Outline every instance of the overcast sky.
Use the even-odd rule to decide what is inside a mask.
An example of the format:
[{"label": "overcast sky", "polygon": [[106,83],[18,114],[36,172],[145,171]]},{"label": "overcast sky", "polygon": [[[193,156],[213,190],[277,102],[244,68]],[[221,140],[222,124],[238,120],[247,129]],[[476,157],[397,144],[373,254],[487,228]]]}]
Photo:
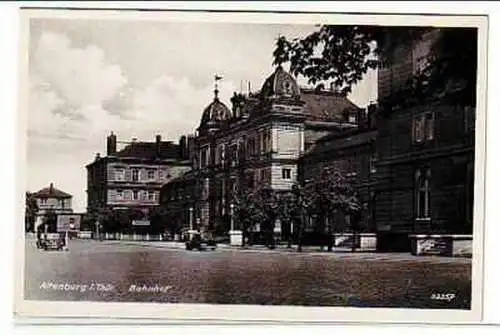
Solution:
[{"label": "overcast sky", "polygon": [[[314,30],[313,26],[266,25],[199,23],[78,20],[31,19],[30,31],[28,158],[28,190],[35,191],[53,182],[56,187],[73,195],[75,211],[86,211],[86,174],[85,165],[92,161],[96,152],[104,153],[106,136],[112,130],[120,140],[140,139],[153,141],[157,133],[164,139],[177,141],[181,135],[193,133],[200,120],[202,109],[213,99],[213,79],[215,72],[224,76],[220,84],[221,98],[229,107],[229,97],[243,85],[246,91],[247,82],[251,83],[252,90],[258,90],[267,76],[272,73],[272,54],[275,40],[279,34],[291,37],[303,36]],[[350,97],[357,105],[364,106],[376,97],[376,74],[372,72],[356,87]]]}]

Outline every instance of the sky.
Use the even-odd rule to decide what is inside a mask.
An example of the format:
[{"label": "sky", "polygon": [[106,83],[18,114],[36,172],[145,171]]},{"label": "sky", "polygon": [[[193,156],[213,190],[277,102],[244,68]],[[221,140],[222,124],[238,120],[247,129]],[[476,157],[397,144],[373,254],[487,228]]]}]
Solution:
[{"label": "sky", "polygon": [[[66,19],[32,19],[30,23],[29,56],[27,179],[28,191],[37,191],[53,182],[54,186],[73,195],[73,210],[83,212],[86,208],[86,165],[93,160],[97,151],[105,155],[106,137],[112,130],[120,140],[128,141],[133,138],[153,142],[156,134],[161,135],[163,140],[177,141],[181,135],[193,133],[198,125],[204,108],[213,99],[214,75],[219,73],[224,78],[219,84],[221,100],[227,104],[234,91],[246,91],[249,83],[252,91],[259,90],[265,79],[273,72],[272,53],[276,39],[280,34],[291,38],[304,36],[316,29],[311,25],[280,25],[215,23]],[[349,98],[361,107],[376,99],[376,72],[372,71],[355,87]],[[304,78],[298,78],[299,84],[307,84]]]}]

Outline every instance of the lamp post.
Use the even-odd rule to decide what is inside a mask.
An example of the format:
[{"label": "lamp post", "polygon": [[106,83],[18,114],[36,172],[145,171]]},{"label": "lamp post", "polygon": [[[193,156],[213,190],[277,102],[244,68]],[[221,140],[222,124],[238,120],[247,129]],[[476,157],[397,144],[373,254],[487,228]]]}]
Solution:
[{"label": "lamp post", "polygon": [[96,237],[99,238],[100,234],[100,225],[99,221],[97,221],[95,222],[96,230]]},{"label": "lamp post", "polygon": [[193,230],[193,223],[194,225],[193,219],[194,221],[193,212],[193,207],[190,207],[189,210],[189,230]]},{"label": "lamp post", "polygon": [[296,184],[292,186],[292,191],[295,196],[296,196],[297,200],[298,210],[299,211],[298,216],[297,235],[298,242],[298,246],[297,251],[300,252],[302,251],[302,234],[304,222],[304,208],[302,187]]},{"label": "lamp post", "polygon": [[234,203],[231,203],[230,206],[230,231],[234,231],[234,205],[235,207]]}]

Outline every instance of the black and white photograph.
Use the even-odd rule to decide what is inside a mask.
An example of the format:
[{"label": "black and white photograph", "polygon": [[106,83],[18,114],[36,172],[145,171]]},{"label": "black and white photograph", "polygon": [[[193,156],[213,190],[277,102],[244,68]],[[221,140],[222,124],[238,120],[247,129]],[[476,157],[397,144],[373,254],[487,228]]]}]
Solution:
[{"label": "black and white photograph", "polygon": [[69,316],[118,316],[167,318],[254,319],[299,321],[312,320],[477,320],[481,312],[485,122],[486,17],[472,16],[271,13],[30,9],[21,9],[20,130],[19,190],[24,198],[18,224],[19,294],[15,306],[18,315]]}]

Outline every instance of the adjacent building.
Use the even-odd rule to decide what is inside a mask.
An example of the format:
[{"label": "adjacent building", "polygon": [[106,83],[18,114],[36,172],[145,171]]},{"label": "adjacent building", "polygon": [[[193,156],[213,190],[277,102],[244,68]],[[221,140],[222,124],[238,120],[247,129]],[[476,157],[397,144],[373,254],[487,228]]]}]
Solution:
[{"label": "adjacent building", "polygon": [[[107,138],[107,149],[106,156],[96,155],[94,161],[86,166],[87,172],[87,211],[90,215],[105,210],[118,211],[122,209],[130,209],[142,214],[138,221],[147,224],[149,215],[152,209],[159,205],[160,189],[162,185],[175,178],[190,168],[188,149],[188,141],[186,137],[182,137],[178,144],[171,141],[162,141],[161,136],[157,135],[155,141],[151,142],[138,141],[134,139],[129,142],[118,142],[115,134],[111,133]],[[126,144],[121,150],[117,150],[117,144]],[[131,229],[130,225],[122,228]],[[129,225],[135,223],[130,221]]]},{"label": "adjacent building", "polygon": [[[409,236],[413,234],[472,234],[474,167],[475,105],[466,106],[457,99],[463,92],[458,88],[443,96],[414,103],[407,103],[412,100],[401,93],[404,84],[425,66],[430,47],[435,39],[440,37],[441,32],[438,28],[424,34],[419,42],[402,44],[394,50],[392,65],[379,71],[379,101],[376,148],[378,157],[377,170],[375,181],[375,220],[377,224],[379,250],[409,250],[410,246]],[[393,99],[399,94],[404,99]]]},{"label": "adjacent building", "polygon": [[56,188],[52,183],[47,187],[43,188],[36,192],[29,194],[35,200],[37,204],[38,210],[35,217],[35,230],[43,223],[45,218],[50,213],[57,215],[68,215],[73,213],[72,204],[72,195]]},{"label": "adjacent building", "polygon": [[[375,164],[377,160],[376,143],[377,132],[373,118],[373,108],[369,107],[367,111],[363,111],[358,118],[358,127],[345,129],[334,132],[317,140],[314,145],[304,152],[300,159],[300,183],[313,179],[326,167],[333,167],[344,174],[347,181],[351,183],[357,191],[360,201],[364,206],[364,212],[362,216],[362,221],[359,225],[363,232],[375,232],[374,201],[374,177],[377,172]],[[351,231],[350,218],[339,211],[335,217],[328,217],[334,234]],[[309,220],[310,224],[305,231],[314,230],[314,220]]]},{"label": "adjacent building", "polygon": [[[193,141],[192,173],[177,182],[164,185],[165,199],[165,206],[172,206],[168,198],[187,185],[194,189],[193,199],[183,205],[183,213],[188,213],[193,205],[193,215],[182,216],[192,219],[184,224],[198,229],[226,234],[230,229],[231,204],[238,187],[247,188],[262,187],[269,188],[278,192],[287,191],[298,181],[299,163],[300,157],[320,138],[333,132],[357,128],[358,120],[361,110],[345,96],[334,91],[324,91],[299,88],[294,78],[279,65],[274,72],[267,78],[259,92],[247,94],[233,94],[230,107],[219,100],[217,87],[214,92],[214,99],[203,111],[200,123]],[[282,229],[278,223],[276,228],[277,234]]]}]

